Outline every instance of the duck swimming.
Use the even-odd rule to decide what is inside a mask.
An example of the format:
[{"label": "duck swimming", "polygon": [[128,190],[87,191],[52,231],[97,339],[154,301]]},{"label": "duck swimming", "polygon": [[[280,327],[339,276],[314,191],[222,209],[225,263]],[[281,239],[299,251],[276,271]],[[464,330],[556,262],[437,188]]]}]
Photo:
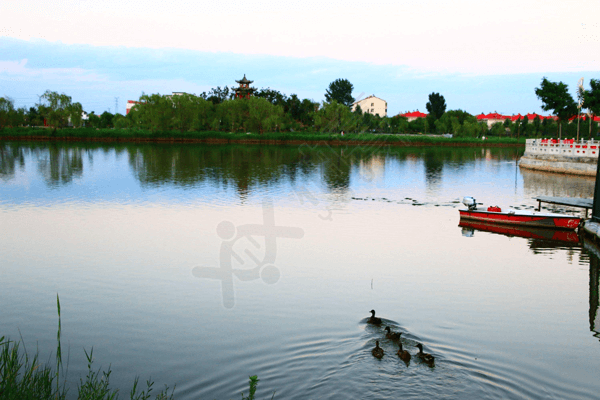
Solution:
[{"label": "duck swimming", "polygon": [[392,332],[389,326],[385,328],[386,334],[386,338],[390,339],[394,341],[399,341],[402,333],[398,332]]},{"label": "duck swimming", "polygon": [[382,322],[381,318],[375,317],[375,310],[373,310],[369,311],[372,313],[371,317],[367,320],[367,324],[368,323],[376,325],[380,325]]},{"label": "duck swimming", "polygon": [[431,367],[434,363],[434,358],[431,354],[425,353],[423,352],[423,348],[422,344],[418,343],[417,346],[419,349],[419,353],[418,351],[417,355],[421,360],[422,361],[430,365]]},{"label": "duck swimming", "polygon": [[383,357],[384,353],[383,349],[380,347],[379,346],[379,341],[376,341],[376,346],[373,350],[372,348],[372,355],[377,358],[380,359]]},{"label": "duck swimming", "polygon": [[403,350],[403,347],[401,342],[398,342],[399,346],[399,349],[397,353],[401,360],[407,363],[411,360],[411,356],[409,352],[405,350]]}]

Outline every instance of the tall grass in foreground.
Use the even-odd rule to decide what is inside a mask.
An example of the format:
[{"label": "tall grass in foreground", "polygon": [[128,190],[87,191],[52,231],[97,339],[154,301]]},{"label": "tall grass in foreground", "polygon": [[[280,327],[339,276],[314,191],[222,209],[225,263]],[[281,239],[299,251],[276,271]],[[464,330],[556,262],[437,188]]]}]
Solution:
[{"label": "tall grass in foreground", "polygon": [[[48,365],[41,365],[38,354],[30,356],[25,349],[22,340],[12,341],[4,336],[0,336],[0,400],[63,400],[76,397],[69,395],[64,372],[62,355],[60,302],[57,294],[58,325],[56,359],[56,366],[54,370]],[[81,378],[77,388],[77,400],[116,400],[119,396],[119,389],[110,389],[111,370],[97,370],[93,368],[93,348],[88,352],[84,350],[87,361],[87,373],[85,378]],[[149,400],[153,395],[153,381],[147,380],[144,389],[138,388],[139,378],[135,378],[128,399],[135,400]],[[249,396],[245,398],[242,392],[242,400],[254,400],[258,379],[256,375],[249,378]],[[165,384],[165,388],[157,393],[154,398],[158,400],[174,400],[174,387],[171,391]]]}]

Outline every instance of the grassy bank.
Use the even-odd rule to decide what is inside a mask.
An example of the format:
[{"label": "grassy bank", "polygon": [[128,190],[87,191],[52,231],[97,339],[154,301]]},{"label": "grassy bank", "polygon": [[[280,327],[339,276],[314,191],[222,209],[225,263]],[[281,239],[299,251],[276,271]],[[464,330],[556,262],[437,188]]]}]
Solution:
[{"label": "grassy bank", "polygon": [[248,133],[235,133],[204,131],[200,132],[181,132],[175,131],[153,132],[145,130],[119,129],[100,129],[86,128],[53,130],[40,128],[6,128],[0,131],[0,140],[37,140],[92,141],[157,142],[208,143],[285,144],[295,145],[302,144],[358,145],[377,144],[395,146],[519,146],[525,145],[525,139],[491,137],[486,139],[461,137],[457,138],[451,138],[429,135],[391,135],[365,133],[344,135],[318,132],[280,133],[275,132],[262,134]]},{"label": "grassy bank", "polygon": [[[4,336],[0,336],[0,400],[64,400],[68,398],[76,398],[73,394],[73,388],[68,387],[62,355],[61,336],[60,302],[57,295],[58,322],[57,345],[55,357],[56,365],[40,364],[38,353],[31,355],[26,352],[22,339],[18,341],[12,341]],[[89,353],[84,350],[87,361],[87,373],[85,378],[81,378],[76,390],[78,400],[115,400],[119,398],[119,390],[110,387],[111,370],[93,369],[93,348]],[[154,393],[154,382],[147,380],[144,389],[139,386],[139,378],[135,378],[128,396],[130,400],[147,400],[151,398],[159,400],[173,400],[175,388],[171,389],[165,385],[164,389]],[[248,398],[242,392],[242,400],[254,400],[258,382],[257,376],[250,376],[249,381],[249,387]]]}]

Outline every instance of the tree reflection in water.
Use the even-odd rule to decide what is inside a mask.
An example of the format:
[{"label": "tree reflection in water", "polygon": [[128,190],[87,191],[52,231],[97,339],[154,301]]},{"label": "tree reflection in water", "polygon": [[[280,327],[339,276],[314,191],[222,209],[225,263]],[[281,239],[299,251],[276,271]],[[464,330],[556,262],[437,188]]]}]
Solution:
[{"label": "tree reflection in water", "polygon": [[25,167],[25,161],[24,150],[21,146],[6,143],[0,147],[0,180],[7,181],[13,179],[18,166],[22,171]]}]

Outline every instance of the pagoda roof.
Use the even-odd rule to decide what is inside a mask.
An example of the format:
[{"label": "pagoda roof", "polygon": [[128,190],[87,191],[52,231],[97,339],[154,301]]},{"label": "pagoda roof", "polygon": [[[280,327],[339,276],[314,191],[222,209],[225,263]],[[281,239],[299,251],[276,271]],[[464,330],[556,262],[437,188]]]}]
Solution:
[{"label": "pagoda roof", "polygon": [[245,75],[245,73],[243,79],[239,80],[236,80],[237,83],[244,84],[250,84],[254,82],[249,80],[248,80]]}]

